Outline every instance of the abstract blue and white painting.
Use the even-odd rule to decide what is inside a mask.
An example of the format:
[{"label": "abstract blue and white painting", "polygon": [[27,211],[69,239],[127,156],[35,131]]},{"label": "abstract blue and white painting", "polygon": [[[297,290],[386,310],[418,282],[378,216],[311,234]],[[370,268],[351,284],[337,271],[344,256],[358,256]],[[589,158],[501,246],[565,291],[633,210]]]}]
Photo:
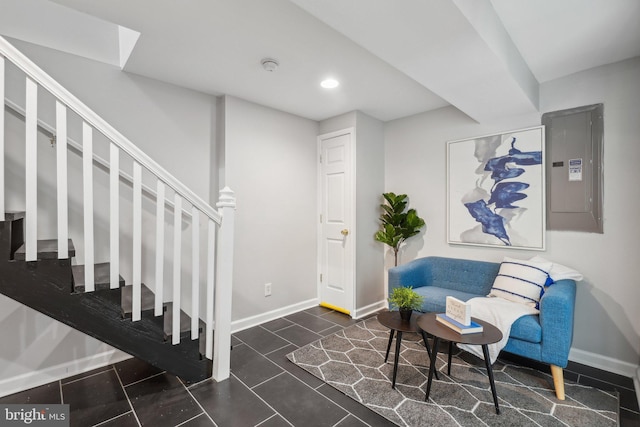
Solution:
[{"label": "abstract blue and white painting", "polygon": [[545,208],[544,157],[544,126],[448,142],[448,243],[460,244],[485,245],[518,249],[544,250],[545,244]]}]

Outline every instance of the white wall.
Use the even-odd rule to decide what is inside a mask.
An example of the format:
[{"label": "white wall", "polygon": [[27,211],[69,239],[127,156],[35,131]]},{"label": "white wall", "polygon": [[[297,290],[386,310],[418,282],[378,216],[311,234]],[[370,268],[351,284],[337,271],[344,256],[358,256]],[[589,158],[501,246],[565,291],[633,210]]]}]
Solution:
[{"label": "white wall", "polygon": [[355,253],[355,280],[356,292],[355,305],[356,309],[355,316],[360,317],[378,309],[386,304],[384,288],[384,245],[376,241],[373,236],[379,227],[380,206],[384,189],[384,123],[359,111],[352,111],[320,122],[320,135],[349,128],[355,129],[355,150],[356,154],[355,179],[356,240]]},{"label": "white wall", "polygon": [[319,133],[320,135],[332,132],[338,131],[352,127],[355,128],[357,124],[357,111],[353,111],[347,113],[324,120],[319,123]]},{"label": "white wall", "polygon": [[596,234],[552,231],[547,234],[549,252],[559,259],[571,263],[585,275],[585,281],[579,284],[574,342],[574,348],[636,365],[640,365],[640,312],[637,307],[640,300],[640,288],[638,284],[636,266],[640,256],[640,226],[637,220],[640,209],[640,169],[637,164],[640,159],[640,145],[638,141],[640,130],[640,57],[598,68],[546,83],[541,86],[541,110],[545,112],[598,103],[604,103],[604,205],[603,210],[604,234]]},{"label": "white wall", "polygon": [[640,361],[640,313],[637,309],[640,293],[634,266],[640,258],[640,228],[637,224],[637,213],[640,209],[640,199],[637,184],[640,180],[640,169],[637,165],[640,153],[637,137],[640,133],[640,57],[631,60],[598,68],[546,83],[541,88],[542,113],[550,111],[603,102],[605,114],[604,147],[605,155],[604,234],[551,231],[547,233],[547,251],[541,254],[537,252],[447,245],[446,240],[446,141],[521,128],[540,124],[540,115],[505,119],[501,123],[478,124],[454,108],[450,107],[389,122],[385,126],[386,191],[409,193],[411,203],[426,220],[427,228],[424,238],[411,241],[402,255],[402,263],[421,256],[435,255],[493,261],[499,262],[505,256],[525,258],[538,254],[581,271],[586,279],[578,284],[573,345],[571,359],[631,376]]},{"label": "white wall", "polygon": [[[114,67],[22,42],[12,41],[19,49],[171,173],[181,180],[205,200],[209,199],[211,148],[212,137],[215,133],[215,98],[210,96],[123,72]],[[35,312],[0,295],[0,340],[13,344],[0,349],[0,394],[35,385],[39,381],[49,381],[57,376],[65,376],[103,364],[114,357],[123,357],[123,353],[113,353],[110,347]],[[39,135],[38,170],[39,238],[53,238],[56,234],[55,199],[55,152],[44,135]],[[24,122],[6,113],[7,123],[7,209],[24,210]],[[81,159],[69,153],[69,215],[70,233],[79,254],[74,263],[83,263]],[[108,183],[105,173],[95,172],[95,240],[96,262],[108,261]],[[131,243],[130,232],[131,204],[123,201],[121,207],[121,223],[125,231],[121,239],[121,273],[127,282],[131,284]],[[154,254],[150,249],[155,245],[155,224],[143,227],[143,281],[153,287]],[[7,97],[21,104],[24,99],[24,80],[16,80],[16,74],[10,68]],[[53,125],[53,101],[41,92],[40,112]],[[185,261],[190,258],[190,226],[184,222]],[[99,136],[94,135],[96,151],[107,159],[108,147]],[[70,113],[70,136],[80,142],[78,121]],[[156,205],[146,198],[144,202],[144,218],[152,220]],[[166,250],[165,280],[168,284],[172,273],[171,250]],[[120,186],[123,196],[131,192],[127,184]],[[171,249],[172,233],[167,231],[167,247]],[[190,283],[189,272],[183,271],[183,282]],[[123,168],[130,167],[130,163],[121,157]],[[167,221],[172,221],[172,215],[168,212]]]},{"label": "white wall", "polygon": [[379,303],[385,304],[384,279],[384,245],[376,241],[373,236],[380,226],[379,217],[381,212],[380,207],[384,190],[384,136],[383,123],[361,112],[356,113],[356,222],[357,232],[356,257],[356,308],[366,313],[374,309],[379,309]]},{"label": "white wall", "polygon": [[209,195],[209,151],[215,124],[215,98],[208,95],[121,71],[116,67],[16,40],[9,41],[73,94],[97,113],[161,165],[206,201]]},{"label": "white wall", "polygon": [[[234,264],[233,321],[263,316],[274,316],[269,312],[284,311],[292,305],[317,303],[316,244],[316,139],[318,132],[317,122],[248,102],[234,97],[225,96],[225,172],[224,183],[236,192],[237,200]],[[272,296],[264,297],[265,283],[272,283]]]}]

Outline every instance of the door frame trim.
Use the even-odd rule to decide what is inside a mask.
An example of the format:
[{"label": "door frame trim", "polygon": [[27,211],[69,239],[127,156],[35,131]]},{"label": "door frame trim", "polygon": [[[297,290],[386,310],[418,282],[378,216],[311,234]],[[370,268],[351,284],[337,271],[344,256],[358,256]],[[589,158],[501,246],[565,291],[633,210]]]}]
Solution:
[{"label": "door frame trim", "polygon": [[322,134],[317,137],[317,207],[316,211],[317,231],[317,272],[316,277],[318,302],[322,305],[320,275],[322,271],[322,224],[319,217],[322,213],[322,164],[320,160],[322,152],[322,141],[344,135],[350,135],[350,163],[349,167],[351,171],[351,192],[352,196],[351,200],[349,224],[351,224],[349,234],[351,238],[352,260],[350,279],[351,281],[351,306],[345,308],[352,317],[355,316],[356,306],[356,248],[357,236],[355,223],[356,213],[356,140],[356,131],[355,127],[350,127]]}]

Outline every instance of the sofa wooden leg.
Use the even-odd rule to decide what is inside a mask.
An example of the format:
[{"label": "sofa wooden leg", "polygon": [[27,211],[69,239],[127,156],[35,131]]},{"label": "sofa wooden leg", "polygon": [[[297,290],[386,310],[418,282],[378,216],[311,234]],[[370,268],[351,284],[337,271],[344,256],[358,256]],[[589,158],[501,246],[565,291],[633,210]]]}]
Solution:
[{"label": "sofa wooden leg", "polygon": [[563,373],[563,368],[555,365],[550,365],[551,369],[552,376],[553,378],[556,395],[559,400],[565,400],[564,384]]}]

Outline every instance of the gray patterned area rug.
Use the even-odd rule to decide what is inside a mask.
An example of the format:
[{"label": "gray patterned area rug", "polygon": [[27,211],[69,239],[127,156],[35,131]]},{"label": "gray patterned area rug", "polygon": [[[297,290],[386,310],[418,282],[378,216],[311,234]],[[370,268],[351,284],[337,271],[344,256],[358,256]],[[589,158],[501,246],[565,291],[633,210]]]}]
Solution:
[{"label": "gray patterned area rug", "polygon": [[457,350],[454,345],[451,375],[447,376],[447,344],[441,345],[443,353],[439,353],[437,365],[439,380],[434,379],[428,403],[424,401],[428,372],[428,354],[417,334],[404,334],[399,363],[395,390],[391,388],[395,339],[387,363],[383,362],[390,331],[371,318],[292,352],[287,358],[320,379],[400,426],[582,426],[617,426],[619,418],[619,403],[617,394],[565,381],[565,401],[559,401],[555,396],[552,377],[539,371],[505,363],[499,360],[493,366],[495,381],[501,413],[496,415],[484,362],[469,353]]}]

